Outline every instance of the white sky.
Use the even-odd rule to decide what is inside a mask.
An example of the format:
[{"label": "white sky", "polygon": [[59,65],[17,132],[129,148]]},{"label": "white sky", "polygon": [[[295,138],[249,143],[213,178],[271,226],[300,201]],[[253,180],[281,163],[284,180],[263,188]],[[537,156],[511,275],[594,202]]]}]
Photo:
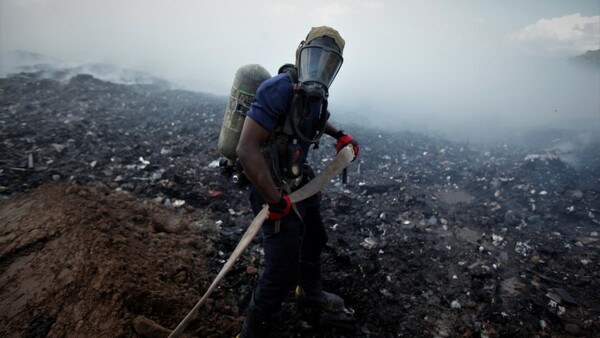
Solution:
[{"label": "white sky", "polygon": [[331,105],[333,116],[339,111],[357,113],[374,123],[386,122],[406,126],[419,125],[434,129],[499,125],[545,125],[578,122],[600,124],[600,71],[574,68],[564,61],[569,57],[600,48],[600,0],[541,1],[443,0],[408,1],[378,0],[319,1],[313,0],[294,1],[114,0],[0,0],[0,52],[19,50],[31,51],[74,62],[105,61],[147,71],[198,91],[227,94],[237,67],[258,62],[273,74],[281,64],[293,61],[296,46],[312,26],[328,25],[337,29],[346,40],[345,63],[331,89]]}]

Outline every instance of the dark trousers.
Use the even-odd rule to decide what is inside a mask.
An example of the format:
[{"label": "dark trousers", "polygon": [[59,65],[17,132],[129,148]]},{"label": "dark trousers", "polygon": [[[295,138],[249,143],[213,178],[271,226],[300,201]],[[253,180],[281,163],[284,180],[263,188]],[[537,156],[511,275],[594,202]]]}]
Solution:
[{"label": "dark trousers", "polygon": [[[282,219],[279,228],[279,233],[275,228],[275,222],[267,220],[262,227],[263,244],[265,253],[265,266],[253,296],[255,305],[270,315],[280,311],[282,302],[289,292],[298,284],[311,291],[316,292],[321,292],[320,256],[323,248],[327,241],[327,237],[320,213],[320,197],[316,195],[296,204],[302,220],[293,210]],[[254,213],[257,214],[265,203],[258,191],[251,189],[250,200]]]}]

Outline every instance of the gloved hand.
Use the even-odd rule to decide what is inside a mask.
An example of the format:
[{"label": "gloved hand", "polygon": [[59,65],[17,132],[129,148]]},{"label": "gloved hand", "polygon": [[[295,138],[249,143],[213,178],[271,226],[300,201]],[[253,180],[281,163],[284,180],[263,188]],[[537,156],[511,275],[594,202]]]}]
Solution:
[{"label": "gloved hand", "polygon": [[340,131],[333,136],[338,140],[335,147],[337,152],[339,153],[339,151],[349,144],[353,144],[352,145],[354,149],[354,157],[353,162],[358,157],[359,151],[359,146],[357,142],[350,136],[346,134],[342,131]]},{"label": "gloved hand", "polygon": [[284,193],[281,198],[278,202],[273,204],[269,203],[268,211],[269,211],[267,218],[269,220],[280,220],[291,211],[292,204],[289,195]]}]

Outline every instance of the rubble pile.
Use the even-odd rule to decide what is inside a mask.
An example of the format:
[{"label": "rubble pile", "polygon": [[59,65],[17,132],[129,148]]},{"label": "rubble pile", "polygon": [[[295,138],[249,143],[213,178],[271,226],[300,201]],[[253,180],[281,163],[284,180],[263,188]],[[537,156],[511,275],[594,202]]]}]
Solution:
[{"label": "rubble pile", "polygon": [[24,75],[2,80],[2,124],[3,140],[0,150],[3,155],[1,188],[4,194],[18,192],[51,180],[67,180],[85,183],[99,180],[107,182],[113,187],[141,194],[158,195],[162,192],[168,192],[170,197],[185,198],[188,203],[207,204],[200,188],[215,180],[215,172],[205,164],[218,156],[214,146],[219,136],[213,130],[219,129],[223,99],[176,90],[163,91],[151,86],[129,86],[100,81],[88,75],[78,75],[65,84],[47,79],[30,79]]},{"label": "rubble pile", "polygon": [[[0,333],[4,336],[101,336],[113,331],[118,336],[160,336],[177,325],[199,299],[234,248],[252,218],[245,191],[219,174],[216,146],[226,98],[147,85],[124,85],[101,81],[86,74],[65,81],[38,78],[35,74],[21,74],[0,79],[0,236],[0,309]],[[506,142],[485,145],[449,141],[439,136],[368,129],[342,124],[361,144],[360,158],[349,166],[347,185],[338,178],[324,190],[322,210],[330,240],[324,254],[324,287],[343,296],[357,321],[340,327],[298,308],[291,294],[276,330],[280,336],[321,337],[426,337],[593,336],[600,332],[600,160],[598,139],[561,134],[559,138],[577,145],[567,150],[550,142]],[[229,337],[236,334],[262,266],[261,240],[255,239],[188,331],[188,336]],[[309,158],[317,171],[334,157],[333,140],[327,139]]]}]

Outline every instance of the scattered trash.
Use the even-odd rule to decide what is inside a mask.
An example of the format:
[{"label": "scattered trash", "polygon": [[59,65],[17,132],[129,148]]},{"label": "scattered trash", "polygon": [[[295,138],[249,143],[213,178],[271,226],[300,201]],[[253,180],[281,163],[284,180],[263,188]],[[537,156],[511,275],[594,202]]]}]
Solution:
[{"label": "scattered trash", "polygon": [[386,289],[381,289],[379,290],[381,294],[381,295],[387,298],[393,298],[393,297],[392,293],[388,292],[390,291]]},{"label": "scattered trash", "polygon": [[215,197],[222,196],[223,194],[223,192],[219,190],[208,190],[208,193],[210,197]]},{"label": "scattered trash", "polygon": [[146,166],[150,164],[150,162],[146,160],[142,157],[139,157],[139,162],[140,160],[141,164],[139,167],[140,169],[144,169]]},{"label": "scattered trash", "polygon": [[228,211],[230,215],[235,216],[240,216],[244,214],[244,212],[242,211],[236,211],[233,209],[229,208]]},{"label": "scattered trash", "polygon": [[492,234],[493,245],[496,246],[498,246],[502,244],[504,240],[504,237],[500,236],[501,235]]},{"label": "scattered trash", "polygon": [[362,245],[360,246],[366,249],[372,249],[378,245],[378,244],[377,240],[370,235],[369,237],[364,238],[363,242],[359,245]]},{"label": "scattered trash", "polygon": [[159,170],[153,173],[151,178],[156,181],[161,180],[164,172],[164,170]]},{"label": "scattered trash", "polygon": [[515,247],[514,251],[526,257],[527,256],[532,252],[533,248],[526,242],[517,242]]},{"label": "scattered trash", "polygon": [[[577,147],[571,152],[583,163],[575,170],[565,162],[566,156],[548,153],[524,141],[517,147],[503,143],[482,146],[473,142],[452,142],[438,136],[404,132],[387,132],[347,126],[361,143],[361,156],[348,168],[349,184],[342,185],[338,177],[322,195],[322,214],[328,237],[323,274],[327,283],[362,309],[355,336],[401,336],[593,336],[597,327],[590,304],[578,299],[595,293],[597,269],[595,250],[599,244],[597,192],[599,188],[597,146]],[[167,291],[162,299],[152,299],[153,319],[162,323],[173,315],[154,303],[176,303],[186,309],[192,301],[181,294],[204,284],[231,251],[252,216],[245,192],[221,177],[214,149],[222,116],[224,100],[179,90],[171,91],[143,87],[115,86],[90,77],[79,77],[72,84],[22,75],[0,80],[3,99],[0,105],[2,159],[0,163],[0,191],[5,201],[52,180],[91,184],[102,181],[106,188],[81,189],[77,196],[88,199],[92,190],[102,191],[102,202],[118,191],[119,197],[143,201],[154,209],[189,218],[172,227],[156,218],[146,223],[157,224],[147,230],[135,209],[97,227],[111,236],[107,241],[82,242],[93,256],[110,244],[110,253],[123,253],[119,244],[142,242],[154,255],[162,245],[169,249],[143,269],[143,274],[155,271],[161,275],[139,283],[133,293],[126,283],[118,284],[135,299],[146,299],[143,284],[158,280]],[[215,329],[237,328],[265,256],[259,240],[254,241],[214,300]],[[330,336],[296,310],[295,304],[284,304],[284,322],[297,315],[310,336]],[[324,137],[322,149],[312,152],[309,160],[317,173],[331,158],[330,137]],[[45,237],[78,232],[58,231],[51,235],[41,227],[5,240],[36,251],[36,247],[22,238],[41,231]],[[12,327],[32,327],[36,322],[24,310]],[[114,289],[103,289],[104,298],[122,300]],[[196,335],[208,336],[217,332],[198,325]],[[139,258],[141,249],[134,255],[121,255],[118,260]],[[109,275],[132,277],[127,269]],[[141,233],[130,238],[122,234],[138,229]],[[102,217],[112,209],[94,208]],[[281,336],[298,335],[292,328]],[[62,271],[61,275],[74,276],[76,271]],[[197,235],[209,240],[197,243]],[[457,312],[449,317],[448,306]],[[66,327],[63,321],[52,327]],[[50,314],[61,310],[48,308]]]}]

